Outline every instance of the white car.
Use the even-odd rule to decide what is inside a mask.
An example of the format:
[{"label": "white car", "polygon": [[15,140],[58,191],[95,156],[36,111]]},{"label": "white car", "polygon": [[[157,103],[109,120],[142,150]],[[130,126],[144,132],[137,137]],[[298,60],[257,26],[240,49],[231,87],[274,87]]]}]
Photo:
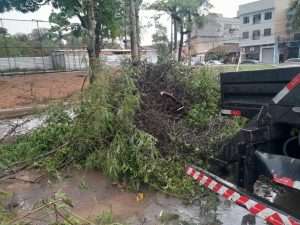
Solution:
[{"label": "white car", "polygon": [[300,58],[291,58],[287,60],[283,63],[281,64],[280,65],[279,67],[300,67]]},{"label": "white car", "polygon": [[205,64],[208,65],[223,65],[223,63],[221,61],[217,60],[210,60]]}]

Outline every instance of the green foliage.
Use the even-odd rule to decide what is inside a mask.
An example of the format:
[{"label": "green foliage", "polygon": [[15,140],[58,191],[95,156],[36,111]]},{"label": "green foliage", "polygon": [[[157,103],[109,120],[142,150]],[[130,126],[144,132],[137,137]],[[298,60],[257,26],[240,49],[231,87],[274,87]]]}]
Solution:
[{"label": "green foliage", "polygon": [[[52,51],[60,46],[60,41],[56,34],[46,28],[42,28],[38,29],[33,29],[31,33],[29,34],[18,33],[13,35],[12,34],[4,33],[0,31],[0,57],[12,57],[41,56],[50,55]],[[41,46],[43,47],[41,50]]]},{"label": "green foliage", "polygon": [[152,38],[154,46],[157,52],[158,58],[158,63],[166,63],[169,59],[170,52],[169,49],[169,43],[167,33],[167,28],[162,25],[158,23],[157,22],[155,26],[156,28],[156,32],[157,33],[153,34]]},{"label": "green foliage", "polygon": [[29,12],[33,12],[37,10],[41,7],[41,5],[46,3],[49,1],[39,0],[27,0],[23,1],[19,0],[1,0],[0,8],[0,12],[10,11],[11,10],[16,10],[20,11],[24,13]]},{"label": "green foliage", "polygon": [[[174,30],[178,30],[180,34],[180,39],[178,55],[178,61],[181,61],[182,55],[182,51],[184,39],[184,35],[189,35],[189,39],[192,32],[193,26],[200,27],[203,25],[205,17],[205,13],[211,6],[208,0],[186,0],[182,1],[174,0],[157,0],[147,8],[159,11],[163,11],[169,14],[174,22]],[[175,48],[177,48],[177,32],[174,36],[174,40]]]},{"label": "green foliage", "polygon": [[[129,187],[135,190],[139,190],[145,185],[179,197],[188,198],[200,191],[199,187],[194,185],[193,181],[186,177],[184,169],[188,163],[200,163],[205,166],[205,160],[202,156],[211,154],[218,144],[232,134],[239,126],[238,121],[224,119],[218,115],[219,88],[216,74],[209,70],[191,70],[191,68],[178,65],[173,65],[166,78],[185,88],[189,110],[182,121],[185,125],[174,127],[174,134],[167,134],[174,137],[174,148],[167,154],[162,155],[160,149],[157,148],[157,140],[148,133],[137,128],[135,124],[136,111],[140,108],[140,94],[134,82],[140,76],[137,67],[128,67],[123,69],[122,74],[112,75],[110,71],[103,71],[82,97],[81,104],[73,106],[72,113],[61,107],[54,107],[48,113],[44,125],[31,133],[18,138],[15,144],[0,145],[0,165],[4,171],[21,161],[38,168],[42,168],[53,174],[64,167],[75,165],[89,168],[98,169],[114,180],[127,183]],[[176,133],[180,134],[179,137],[185,137],[196,141],[187,143],[185,139],[177,138]],[[189,152],[183,156],[184,151]],[[204,128],[209,128],[206,132]]]},{"label": "green foliage", "polygon": [[[55,8],[60,9],[60,12],[54,12],[50,15],[49,19],[53,24],[52,29],[61,32],[68,32],[70,31],[78,37],[84,38],[87,34],[89,24],[87,12],[87,2],[83,1],[71,0],[66,1],[64,0],[52,0],[50,1]],[[101,40],[106,39],[114,39],[121,34],[121,28],[123,20],[124,13],[123,8],[123,0],[96,0],[95,3],[96,31],[96,35],[101,37]],[[81,24],[69,22],[73,17],[77,17]]]},{"label": "green foliage", "polygon": [[196,124],[202,126],[207,125],[210,120],[217,115],[219,111],[218,102],[219,104],[220,91],[216,74],[212,70],[206,69],[202,69],[192,73],[190,78],[191,80],[187,85],[193,96],[196,102],[199,103],[194,104],[188,115],[188,119],[192,124]]},{"label": "green foliage", "polygon": [[8,203],[8,201],[11,196],[10,195],[12,194],[4,192],[3,193],[0,189],[0,225],[7,225],[10,220],[14,217],[14,215],[8,211],[7,206],[8,205],[4,203]]},{"label": "green foliage", "polygon": [[[156,141],[152,136],[136,128],[134,124],[135,111],[139,108],[139,94],[134,84],[133,79],[124,74],[116,79],[109,76],[99,76],[98,81],[86,92],[80,107],[74,107],[75,118],[71,119],[69,114],[64,109],[59,107],[51,110],[44,126],[27,135],[19,138],[15,144],[0,146],[0,156],[2,163],[8,167],[18,161],[29,161],[38,167],[46,169],[53,174],[64,165],[76,164],[102,170],[108,176],[115,180],[127,182],[129,186],[136,190],[140,189],[142,185],[147,184],[163,191],[185,197],[195,193],[195,188],[190,180],[186,178],[184,171],[185,161],[181,159],[163,158],[155,145]],[[57,150],[52,154],[36,159],[42,154],[46,154],[54,150]]]},{"label": "green foliage", "polygon": [[300,31],[300,1],[298,0],[293,0],[291,3],[289,8],[287,12],[288,24],[288,28],[291,33],[298,32]]}]

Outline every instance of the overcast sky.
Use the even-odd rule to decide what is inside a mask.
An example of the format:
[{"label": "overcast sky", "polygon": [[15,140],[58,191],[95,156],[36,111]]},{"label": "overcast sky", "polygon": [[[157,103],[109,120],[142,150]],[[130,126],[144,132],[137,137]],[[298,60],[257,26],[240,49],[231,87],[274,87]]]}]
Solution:
[{"label": "overcast sky", "polygon": [[[248,3],[256,0],[210,0],[214,7],[210,11],[223,14],[223,16],[228,17],[234,17],[237,15],[238,7],[241,4]],[[11,12],[0,14],[0,18],[22,19],[26,19],[30,20],[35,19],[44,20],[48,20],[49,15],[53,9],[49,6],[44,6],[38,11],[34,13],[30,13],[24,14],[17,12]],[[155,14],[152,12],[143,12],[141,16],[142,21],[142,25],[146,27],[143,30],[143,36],[142,45],[150,45],[152,42],[152,35],[156,30],[152,27],[146,26],[154,21],[150,18]],[[1,21],[4,23],[4,27],[8,28],[10,33],[29,33],[32,29],[36,27],[36,24],[31,22],[29,23],[14,22],[8,21]],[[170,24],[169,18],[166,16],[161,17],[161,22],[166,26]],[[42,23],[39,27],[46,27],[50,25],[46,23]],[[155,0],[144,0],[144,2],[152,2]]]}]

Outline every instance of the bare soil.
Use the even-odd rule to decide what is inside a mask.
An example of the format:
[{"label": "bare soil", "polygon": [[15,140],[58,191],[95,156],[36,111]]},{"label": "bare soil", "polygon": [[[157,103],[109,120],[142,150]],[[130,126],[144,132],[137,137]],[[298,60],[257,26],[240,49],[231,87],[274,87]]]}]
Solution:
[{"label": "bare soil", "polygon": [[53,73],[37,74],[27,75],[5,76],[0,76],[0,109],[15,108],[24,106],[28,106],[40,104],[45,104],[51,101],[59,99],[65,99],[70,97],[81,90],[82,83],[85,77],[85,72],[63,72],[59,73]]}]

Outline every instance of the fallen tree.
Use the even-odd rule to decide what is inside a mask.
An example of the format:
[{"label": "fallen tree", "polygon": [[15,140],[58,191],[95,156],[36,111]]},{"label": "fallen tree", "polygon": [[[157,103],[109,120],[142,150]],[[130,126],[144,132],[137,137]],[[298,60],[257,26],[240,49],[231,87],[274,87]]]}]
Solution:
[{"label": "fallen tree", "polygon": [[132,188],[139,190],[144,186],[150,186],[169,194],[184,198],[188,198],[195,194],[197,189],[190,180],[185,177],[184,169],[187,164],[192,163],[205,165],[209,157],[220,144],[238,128],[238,121],[225,119],[218,114],[219,89],[217,78],[213,71],[205,70],[196,70],[175,64],[157,65],[149,65],[143,64],[138,67],[125,66],[119,74],[113,74],[109,71],[104,71],[85,92],[80,105],[73,105],[74,117],[62,107],[54,107],[49,111],[44,125],[31,133],[18,138],[14,144],[4,144],[0,146],[1,166],[4,172],[1,177],[10,176],[19,168],[35,167],[44,169],[48,172],[54,174],[65,167],[77,165],[83,167],[99,169],[114,180],[125,182]]}]

